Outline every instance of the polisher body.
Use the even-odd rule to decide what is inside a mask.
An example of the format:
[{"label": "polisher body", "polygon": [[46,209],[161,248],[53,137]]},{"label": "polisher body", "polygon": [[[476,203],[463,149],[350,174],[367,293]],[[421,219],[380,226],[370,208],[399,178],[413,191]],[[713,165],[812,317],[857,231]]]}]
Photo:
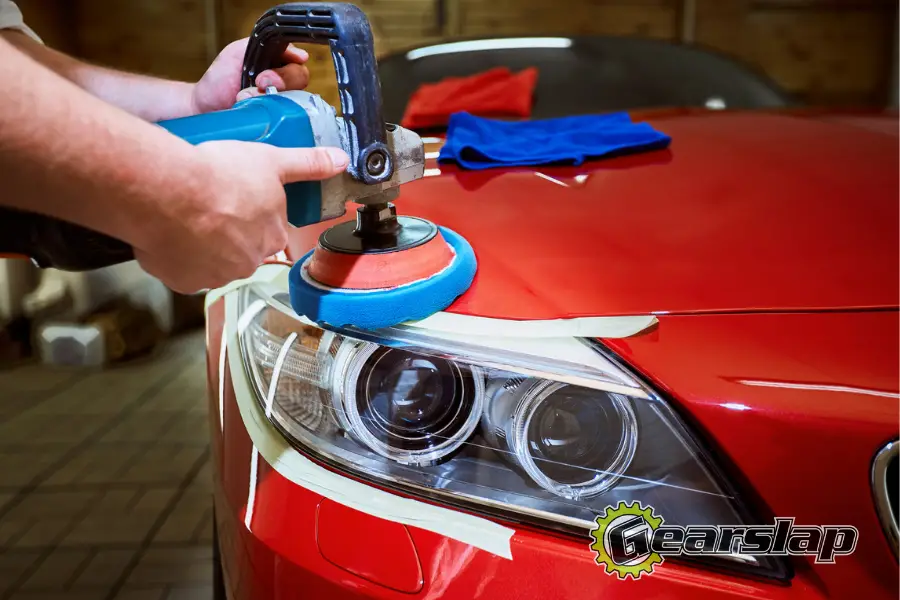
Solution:
[{"label": "polisher body", "polygon": [[[264,143],[279,147],[310,148],[320,146],[340,147],[352,156],[354,151],[346,120],[336,115],[336,110],[319,96],[305,91],[289,91],[278,93],[270,93],[239,102],[232,109],[161,122],[160,126],[193,144],[216,140],[233,140]],[[424,152],[421,140],[417,134],[398,126],[393,126],[386,131],[388,150],[394,158],[393,174],[389,180],[379,183],[363,183],[356,178],[353,164],[345,173],[320,182],[316,181],[289,183],[285,187],[289,223],[298,227],[342,216],[345,212],[345,203],[351,201],[365,203],[367,198],[385,193],[402,184],[422,177],[424,169]]]}]

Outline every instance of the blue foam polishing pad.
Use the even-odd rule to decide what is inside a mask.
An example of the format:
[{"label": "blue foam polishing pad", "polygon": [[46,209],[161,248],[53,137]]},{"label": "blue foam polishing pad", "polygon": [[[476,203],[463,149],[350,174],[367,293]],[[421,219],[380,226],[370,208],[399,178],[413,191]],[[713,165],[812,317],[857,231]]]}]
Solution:
[{"label": "blue foam polishing pad", "polygon": [[313,250],[303,256],[291,269],[289,276],[289,290],[292,307],[299,314],[317,323],[340,327],[350,326],[370,330],[392,326],[408,321],[422,319],[446,308],[471,286],[477,267],[477,261],[472,247],[462,236],[444,227],[439,227],[442,236],[456,254],[450,265],[431,277],[396,287],[367,290],[333,288],[312,280],[304,268],[312,255]]}]

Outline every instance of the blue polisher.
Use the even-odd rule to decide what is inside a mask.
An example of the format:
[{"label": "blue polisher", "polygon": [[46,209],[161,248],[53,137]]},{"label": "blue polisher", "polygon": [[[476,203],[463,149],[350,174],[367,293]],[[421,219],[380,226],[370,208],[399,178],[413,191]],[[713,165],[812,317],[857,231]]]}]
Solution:
[{"label": "blue polisher", "polygon": [[[259,73],[279,66],[289,43],[329,44],[334,62],[343,116],[319,96],[303,91],[278,92],[273,88],[262,95],[239,102],[227,110],[159,122],[158,126],[193,144],[216,140],[234,140],[300,148],[321,146],[342,147],[351,159],[346,172],[325,181],[301,182],[286,184],[287,220],[296,228],[343,216],[348,202],[360,203],[355,222],[345,222],[324,232],[315,250],[294,266],[289,277],[292,306],[300,314],[320,323],[374,329],[422,318],[449,306],[472,282],[477,264],[471,247],[460,235],[420,218],[397,215],[393,203],[401,185],[421,178],[424,173],[424,145],[415,132],[384,122],[371,27],[363,12],[351,3],[303,2],[278,5],[260,16],[249,39],[243,65],[242,88],[252,87]],[[37,264],[72,270],[93,269],[134,259],[133,248],[119,240],[41,215],[0,210],[0,252],[30,256]]]}]

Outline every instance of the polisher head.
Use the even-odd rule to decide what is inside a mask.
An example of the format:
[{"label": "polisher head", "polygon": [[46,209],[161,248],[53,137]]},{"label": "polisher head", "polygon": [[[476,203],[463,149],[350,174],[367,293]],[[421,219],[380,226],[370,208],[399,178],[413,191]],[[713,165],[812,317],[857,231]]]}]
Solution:
[{"label": "polisher head", "polygon": [[358,209],[357,221],[340,224],[325,231],[320,237],[317,247],[295,264],[290,273],[290,295],[294,310],[314,321],[340,327],[353,326],[364,329],[376,329],[426,317],[447,307],[472,284],[477,266],[473,250],[466,240],[454,232],[417,217],[397,217],[393,204],[368,204]]}]

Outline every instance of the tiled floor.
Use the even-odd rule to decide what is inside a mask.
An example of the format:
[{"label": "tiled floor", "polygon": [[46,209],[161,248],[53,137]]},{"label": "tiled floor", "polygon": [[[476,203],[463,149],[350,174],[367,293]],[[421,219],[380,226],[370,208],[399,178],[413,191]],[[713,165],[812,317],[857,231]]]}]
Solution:
[{"label": "tiled floor", "polygon": [[211,487],[206,413],[203,332],[173,339],[152,358],[102,371],[53,369],[31,364],[0,372],[0,600],[88,599],[93,600],[206,600],[211,598]]}]

